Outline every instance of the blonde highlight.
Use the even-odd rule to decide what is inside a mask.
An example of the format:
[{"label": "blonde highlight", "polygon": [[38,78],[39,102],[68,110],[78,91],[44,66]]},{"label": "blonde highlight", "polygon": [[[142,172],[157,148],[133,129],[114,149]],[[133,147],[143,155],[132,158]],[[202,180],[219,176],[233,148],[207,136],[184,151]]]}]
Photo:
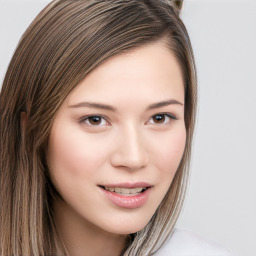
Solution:
[{"label": "blonde highlight", "polygon": [[[183,73],[185,93],[185,122],[187,134],[187,141],[183,157],[169,191],[149,223],[143,230],[131,235],[132,238],[122,254],[128,256],[150,255],[157,251],[172,232],[179,215],[183,202],[187,184],[189,166],[196,111],[196,72],[193,53],[188,34],[185,27],[179,17],[174,1],[148,0],[137,1],[133,0],[55,0],[48,5],[36,18],[23,35],[9,65],[3,84],[0,96],[0,123],[1,127],[0,138],[1,157],[0,162],[0,196],[1,200],[0,225],[1,229],[0,238],[0,255],[13,256],[19,256],[66,255],[65,246],[60,239],[55,224],[51,204],[53,197],[57,196],[57,192],[51,182],[46,159],[47,144],[51,128],[56,112],[69,93],[93,70],[111,57],[155,41],[163,40],[169,49],[174,52]],[[21,112],[27,115],[26,128],[22,126]]]}]

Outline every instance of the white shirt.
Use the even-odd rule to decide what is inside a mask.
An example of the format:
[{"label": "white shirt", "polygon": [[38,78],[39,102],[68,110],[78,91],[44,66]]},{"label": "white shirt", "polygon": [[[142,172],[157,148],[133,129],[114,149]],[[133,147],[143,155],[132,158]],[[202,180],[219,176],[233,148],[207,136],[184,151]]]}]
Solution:
[{"label": "white shirt", "polygon": [[154,256],[235,256],[227,250],[213,243],[211,243],[187,231],[181,230],[175,230],[172,235],[160,249],[159,251],[154,254]]}]

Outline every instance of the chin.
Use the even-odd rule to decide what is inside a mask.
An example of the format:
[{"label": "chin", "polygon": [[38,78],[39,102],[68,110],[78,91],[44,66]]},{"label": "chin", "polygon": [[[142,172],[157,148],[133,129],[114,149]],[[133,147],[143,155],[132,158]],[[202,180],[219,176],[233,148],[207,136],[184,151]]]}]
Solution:
[{"label": "chin", "polygon": [[107,227],[104,229],[107,230],[107,231],[115,234],[126,235],[130,234],[135,233],[142,230],[150,221],[152,217],[152,215],[148,216],[144,215],[140,216],[135,216],[134,214],[130,214],[132,215],[125,218],[121,217],[119,217],[121,218],[115,217],[112,223],[112,221],[109,221]]}]

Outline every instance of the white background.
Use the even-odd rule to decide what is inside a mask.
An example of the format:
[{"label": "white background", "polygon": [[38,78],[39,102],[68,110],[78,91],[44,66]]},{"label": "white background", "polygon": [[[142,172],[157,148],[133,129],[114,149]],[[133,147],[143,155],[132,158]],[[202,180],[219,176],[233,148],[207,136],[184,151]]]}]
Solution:
[{"label": "white background", "polygon": [[[238,255],[245,256],[256,256],[256,150],[256,77],[256,0],[227,1],[199,0],[185,0],[182,16],[189,32],[194,49],[198,71],[199,85],[199,106],[190,182],[186,202],[178,226],[191,231],[225,246],[229,248]],[[0,0],[0,82],[1,84],[9,61],[21,35],[36,15],[49,1],[45,0],[21,1]]]}]

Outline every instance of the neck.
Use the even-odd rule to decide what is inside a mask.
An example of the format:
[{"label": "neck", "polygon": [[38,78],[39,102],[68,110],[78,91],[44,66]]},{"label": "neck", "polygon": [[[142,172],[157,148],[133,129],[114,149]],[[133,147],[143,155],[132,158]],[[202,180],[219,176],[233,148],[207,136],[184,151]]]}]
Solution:
[{"label": "neck", "polygon": [[110,233],[91,223],[86,220],[71,209],[65,202],[59,200],[54,202],[54,213],[56,225],[60,236],[65,246],[69,256],[92,256],[90,255],[99,256],[120,256],[127,243],[127,235],[123,235]]}]

